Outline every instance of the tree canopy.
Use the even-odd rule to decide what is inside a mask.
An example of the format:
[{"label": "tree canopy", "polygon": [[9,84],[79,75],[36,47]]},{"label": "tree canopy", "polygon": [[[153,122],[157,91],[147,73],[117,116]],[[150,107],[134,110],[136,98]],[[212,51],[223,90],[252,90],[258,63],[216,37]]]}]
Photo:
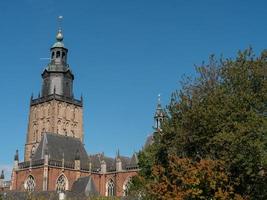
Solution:
[{"label": "tree canopy", "polygon": [[217,59],[215,56],[211,56],[208,63],[197,67],[197,76],[193,78],[185,78],[182,82],[182,88],[172,94],[170,103],[166,108],[167,117],[163,124],[161,132],[155,133],[154,138],[154,143],[139,153],[139,157],[141,170],[138,177],[134,178],[132,192],[141,195],[145,199],[263,199],[267,199],[267,52],[263,51],[260,56],[255,56],[251,48],[239,53],[235,59]]}]

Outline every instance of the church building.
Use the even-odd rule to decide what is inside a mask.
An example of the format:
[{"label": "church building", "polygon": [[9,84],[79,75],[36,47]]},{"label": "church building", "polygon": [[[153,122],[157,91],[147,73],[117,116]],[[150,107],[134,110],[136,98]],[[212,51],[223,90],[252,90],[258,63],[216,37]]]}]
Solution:
[{"label": "church building", "polygon": [[73,192],[82,193],[87,196],[91,195],[110,196],[127,196],[128,187],[132,177],[138,174],[138,161],[136,153],[129,157],[121,156],[118,152],[115,158],[110,158],[101,153],[93,155],[88,155],[84,146],[83,113],[83,98],[76,99],[74,95],[73,88],[74,75],[67,61],[68,55],[68,51],[63,42],[63,33],[59,27],[56,37],[56,41],[50,49],[50,53],[51,57],[50,61],[42,73],[42,79],[41,94],[35,98],[32,96],[30,102],[30,109],[27,134],[26,138],[24,154],[24,160],[22,161],[17,150],[14,159],[14,165],[11,180],[10,190],[15,191],[40,192],[46,192],[50,191],[62,193],[69,191]]}]

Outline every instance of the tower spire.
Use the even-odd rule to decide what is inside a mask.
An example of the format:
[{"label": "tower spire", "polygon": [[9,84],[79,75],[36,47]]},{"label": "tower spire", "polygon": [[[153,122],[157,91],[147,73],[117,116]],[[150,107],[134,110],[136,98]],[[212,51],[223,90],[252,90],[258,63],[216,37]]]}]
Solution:
[{"label": "tower spire", "polygon": [[161,129],[161,124],[165,117],[165,115],[161,105],[161,94],[158,94],[157,106],[156,111],[154,116],[155,124],[154,129],[155,127],[156,131],[160,131]]},{"label": "tower spire", "polygon": [[74,95],[73,94],[73,85],[74,75],[73,75],[69,66],[67,62],[68,49],[65,46],[63,42],[64,37],[63,36],[62,27],[61,23],[62,23],[63,16],[59,16],[58,19],[58,28],[56,36],[56,41],[53,45],[50,50],[51,56],[51,60],[48,64],[44,71],[42,75],[43,79],[42,92],[41,96],[46,97],[50,95],[58,95],[66,97],[70,99],[72,99]]}]

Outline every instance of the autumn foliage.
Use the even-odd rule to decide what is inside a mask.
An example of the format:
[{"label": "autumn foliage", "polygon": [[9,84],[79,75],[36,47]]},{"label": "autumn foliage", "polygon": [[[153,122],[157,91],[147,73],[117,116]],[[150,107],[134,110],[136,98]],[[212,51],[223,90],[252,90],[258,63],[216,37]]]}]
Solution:
[{"label": "autumn foliage", "polygon": [[180,200],[187,199],[205,199],[212,198],[224,200],[233,199],[239,200],[244,199],[239,195],[234,192],[234,185],[239,183],[230,180],[228,172],[224,169],[224,163],[221,161],[207,160],[203,159],[199,161],[193,161],[187,158],[179,158],[175,156],[169,156],[169,160],[168,167],[165,168],[159,165],[154,166],[152,170],[153,176],[158,178],[155,181],[146,186],[148,190],[155,199],[169,200],[170,199]]}]

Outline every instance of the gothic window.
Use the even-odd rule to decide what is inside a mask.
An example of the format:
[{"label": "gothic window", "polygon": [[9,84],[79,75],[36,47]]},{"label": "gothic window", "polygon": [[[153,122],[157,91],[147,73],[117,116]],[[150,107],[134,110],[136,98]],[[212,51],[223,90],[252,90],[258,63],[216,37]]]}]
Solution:
[{"label": "gothic window", "polygon": [[31,175],[29,176],[28,177],[24,183],[24,189],[29,192],[33,192],[35,188],[35,181],[33,176]]},{"label": "gothic window", "polygon": [[59,58],[60,56],[60,51],[57,51],[56,54],[56,58]]},{"label": "gothic window", "polygon": [[131,183],[131,178],[130,178],[128,179],[127,179],[123,185],[123,196],[128,196],[129,194],[129,190]]},{"label": "gothic window", "polygon": [[115,196],[115,184],[113,180],[111,179],[107,182],[106,187],[106,196]]},{"label": "gothic window", "polygon": [[58,192],[62,192],[68,190],[68,181],[64,174],[63,174],[59,176],[56,182],[56,191]]}]

